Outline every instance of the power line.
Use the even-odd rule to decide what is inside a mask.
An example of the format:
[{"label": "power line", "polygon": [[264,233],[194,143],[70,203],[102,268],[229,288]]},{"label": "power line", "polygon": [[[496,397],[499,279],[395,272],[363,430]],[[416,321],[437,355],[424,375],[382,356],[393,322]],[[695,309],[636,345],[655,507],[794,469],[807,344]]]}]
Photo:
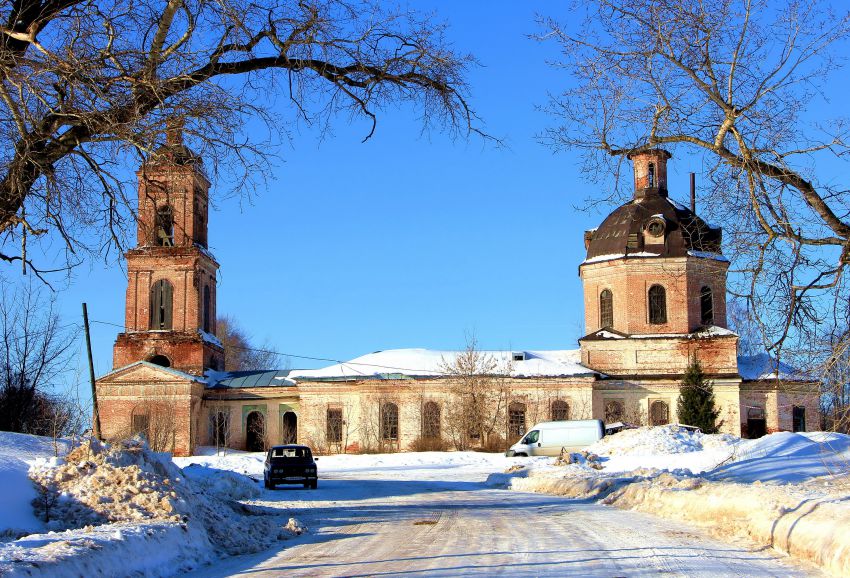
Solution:
[{"label": "power line", "polygon": [[[285,357],[333,363],[344,366],[356,366],[375,367],[379,368],[410,372],[423,372],[431,374],[438,373],[432,369],[400,367],[384,365],[376,363],[355,362],[351,361],[344,361],[337,359],[297,354],[282,352],[271,350],[231,345],[232,348],[247,351],[270,354]],[[126,330],[126,326],[110,322],[96,320],[90,319],[90,323],[94,323],[116,327]],[[361,375],[369,375],[362,372],[358,372],[355,368],[349,368]]]}]

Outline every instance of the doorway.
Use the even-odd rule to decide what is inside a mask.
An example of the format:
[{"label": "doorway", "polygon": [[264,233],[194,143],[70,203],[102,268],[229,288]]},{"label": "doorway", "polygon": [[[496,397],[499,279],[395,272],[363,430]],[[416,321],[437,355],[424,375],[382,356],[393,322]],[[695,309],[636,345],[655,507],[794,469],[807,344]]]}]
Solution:
[{"label": "doorway", "polygon": [[297,415],[292,411],[288,411],[283,414],[281,422],[281,438],[283,444],[297,444]]},{"label": "doorway", "polygon": [[753,407],[747,408],[747,426],[746,437],[750,439],[756,439],[762,437],[767,434],[766,425],[765,412],[763,408]]},{"label": "doorway", "polygon": [[260,411],[252,411],[247,415],[246,422],[246,451],[253,452],[264,451],[265,447],[265,417]]}]

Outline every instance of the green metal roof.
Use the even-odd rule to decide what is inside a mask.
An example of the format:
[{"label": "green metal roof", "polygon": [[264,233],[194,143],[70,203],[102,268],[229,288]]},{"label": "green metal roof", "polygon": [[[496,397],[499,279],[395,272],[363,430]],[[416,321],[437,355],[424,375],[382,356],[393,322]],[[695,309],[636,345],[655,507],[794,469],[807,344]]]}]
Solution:
[{"label": "green metal roof", "polygon": [[278,387],[292,387],[296,384],[291,380],[287,378],[291,370],[258,370],[256,371],[239,371],[224,373],[217,373],[209,376],[209,382],[208,389],[225,388],[233,388]]}]

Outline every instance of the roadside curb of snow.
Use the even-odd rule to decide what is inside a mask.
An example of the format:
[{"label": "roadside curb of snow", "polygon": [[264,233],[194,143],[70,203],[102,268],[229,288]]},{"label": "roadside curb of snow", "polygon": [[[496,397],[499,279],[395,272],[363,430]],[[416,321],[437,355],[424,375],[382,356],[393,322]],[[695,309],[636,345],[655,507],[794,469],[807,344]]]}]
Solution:
[{"label": "roadside curb of snow", "polygon": [[168,576],[197,567],[212,560],[213,556],[204,536],[199,536],[185,525],[167,521],[152,521],[145,524],[131,523],[118,523],[83,529],[30,535],[4,546],[0,563],[0,574],[11,577],[48,577],[110,576],[137,574],[151,577]]},{"label": "roadside curb of snow", "polygon": [[596,501],[623,509],[636,510],[671,519],[697,524],[723,537],[745,536],[760,544],[775,548],[793,557],[811,562],[832,574],[850,576],[850,504],[832,499],[802,499],[788,493],[780,486],[759,483],[710,482],[699,476],[677,476],[667,472],[651,476],[634,475],[617,477],[591,476],[556,476],[552,470],[533,471],[522,470],[508,474],[492,474],[487,484],[505,487],[516,491],[535,492]]}]

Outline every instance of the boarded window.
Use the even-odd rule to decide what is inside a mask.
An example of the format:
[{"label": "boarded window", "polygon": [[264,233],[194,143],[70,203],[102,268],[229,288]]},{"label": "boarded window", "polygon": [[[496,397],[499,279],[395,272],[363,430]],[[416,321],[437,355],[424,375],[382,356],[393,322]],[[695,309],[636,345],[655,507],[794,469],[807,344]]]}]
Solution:
[{"label": "boarded window", "polygon": [[165,246],[173,246],[173,213],[171,207],[167,206],[163,206],[158,209],[156,214],[155,237],[154,241],[156,245]]},{"label": "boarded window", "polygon": [[701,321],[702,325],[714,325],[713,297],[711,287],[703,286],[700,291],[700,299]]},{"label": "boarded window", "polygon": [[551,420],[556,421],[563,421],[569,419],[569,406],[567,402],[563,400],[554,400],[551,405]]},{"label": "boarded window", "polygon": [[393,403],[386,403],[381,406],[380,413],[380,433],[382,441],[397,441],[399,432],[399,417],[398,406]]},{"label": "boarded window", "polygon": [[426,439],[437,439],[441,437],[441,418],[439,405],[433,401],[428,401],[423,404],[422,413],[422,437]]},{"label": "boarded window", "polygon": [[669,406],[666,402],[659,400],[651,402],[650,409],[650,425],[656,426],[661,425],[665,425],[669,423]]},{"label": "boarded window", "polygon": [[648,187],[656,187],[656,169],[654,163],[648,163]]},{"label": "boarded window", "polygon": [[166,280],[162,279],[154,283],[150,292],[150,321],[149,328],[153,330],[167,330],[172,329],[172,312],[173,290],[172,285]]},{"label": "boarded window", "polygon": [[526,433],[526,408],[525,404],[517,402],[509,404],[508,419],[508,437],[513,438],[520,437]]},{"label": "boarded window", "polygon": [[622,402],[617,400],[610,400],[605,403],[605,422],[610,423],[622,421],[624,413],[624,407]]},{"label": "boarded window", "polygon": [[667,323],[666,300],[666,290],[660,285],[654,285],[649,288],[648,295],[649,323],[654,324],[662,324]]},{"label": "boarded window", "polygon": [[613,295],[611,291],[606,289],[601,292],[599,299],[600,311],[600,327],[605,328],[613,328]]},{"label": "boarded window", "polygon": [[326,434],[328,443],[341,443],[343,435],[343,414],[342,409],[334,408],[329,408],[327,411],[327,430]]}]

